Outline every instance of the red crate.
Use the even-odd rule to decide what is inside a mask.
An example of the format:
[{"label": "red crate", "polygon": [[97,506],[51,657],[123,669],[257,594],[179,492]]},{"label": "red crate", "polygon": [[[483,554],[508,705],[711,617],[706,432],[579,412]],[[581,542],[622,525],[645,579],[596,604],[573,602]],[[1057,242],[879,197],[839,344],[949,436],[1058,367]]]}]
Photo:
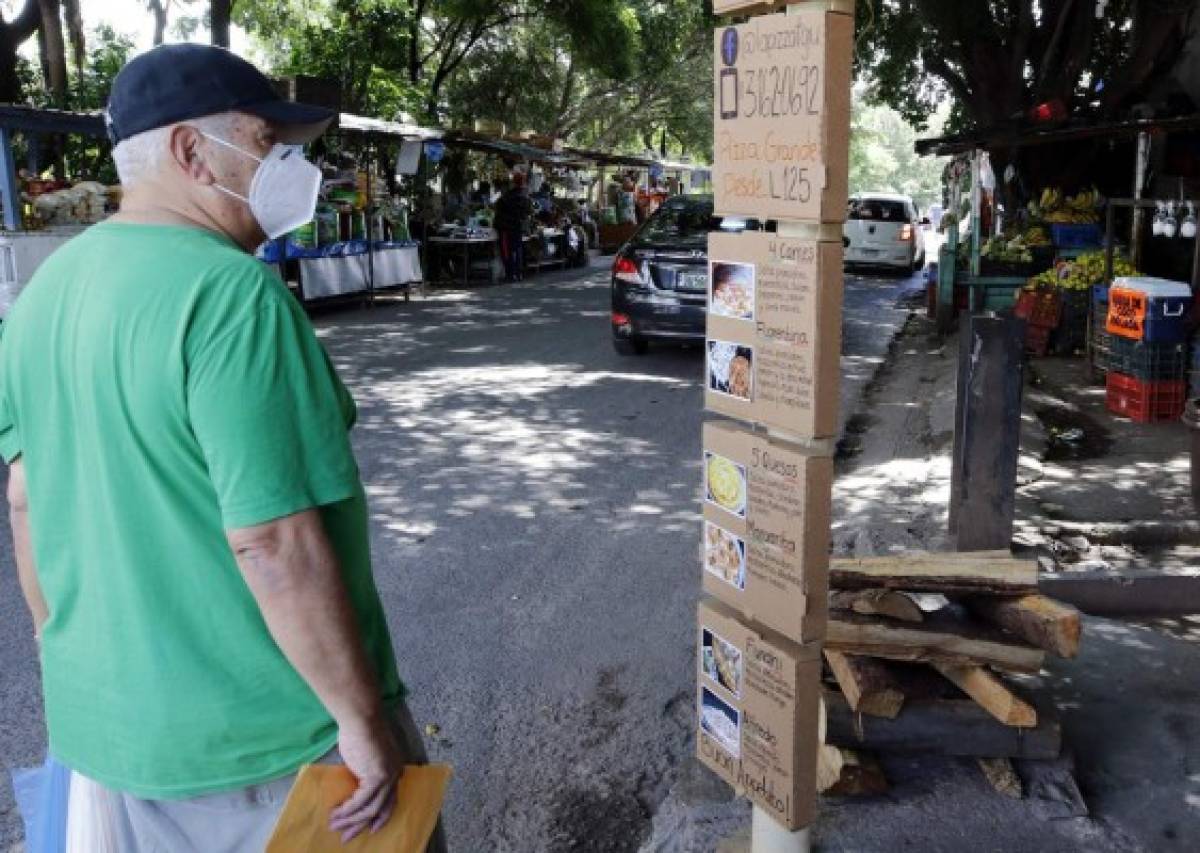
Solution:
[{"label": "red crate", "polygon": [[1026,326],[1025,347],[1026,353],[1037,356],[1047,356],[1051,336],[1054,330],[1030,324]]},{"label": "red crate", "polygon": [[1183,413],[1187,397],[1188,385],[1186,381],[1155,381],[1141,380],[1115,372],[1108,372],[1106,379],[1106,400],[1108,411],[1142,423],[1179,420]]},{"label": "red crate", "polygon": [[1062,314],[1062,303],[1060,295],[1054,291],[1038,290],[1040,291],[1021,291],[1014,312],[1016,316],[1026,320],[1029,326],[1033,326],[1052,329],[1059,325]]}]

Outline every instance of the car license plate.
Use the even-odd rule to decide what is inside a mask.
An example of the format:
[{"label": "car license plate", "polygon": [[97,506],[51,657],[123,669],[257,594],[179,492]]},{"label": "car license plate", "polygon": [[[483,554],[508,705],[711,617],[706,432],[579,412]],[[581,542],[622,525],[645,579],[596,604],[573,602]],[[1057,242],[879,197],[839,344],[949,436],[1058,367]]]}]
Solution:
[{"label": "car license plate", "polygon": [[859,251],[864,255],[871,256],[876,256],[880,254],[880,250],[876,249],[864,248]]},{"label": "car license plate", "polygon": [[707,273],[681,273],[679,276],[677,289],[700,292],[707,290],[708,280]]}]

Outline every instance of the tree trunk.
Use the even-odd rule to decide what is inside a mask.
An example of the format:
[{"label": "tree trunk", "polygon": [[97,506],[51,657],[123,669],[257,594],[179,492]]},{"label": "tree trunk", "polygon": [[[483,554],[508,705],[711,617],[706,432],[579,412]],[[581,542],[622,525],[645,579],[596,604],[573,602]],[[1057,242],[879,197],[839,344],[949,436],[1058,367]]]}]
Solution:
[{"label": "tree trunk", "polygon": [[26,0],[24,6],[12,22],[5,22],[0,16],[0,102],[11,103],[21,103],[24,97],[17,69],[17,50],[37,29],[40,18],[39,0]]},{"label": "tree trunk", "polygon": [[153,44],[156,46],[163,44],[168,18],[168,9],[170,0],[148,0],[148,6],[154,17],[155,24],[154,25]]},{"label": "tree trunk", "polygon": [[68,83],[66,54],[62,28],[60,0],[39,0],[41,15],[40,35],[43,54],[43,69],[46,75],[46,81],[53,103],[56,107],[63,108],[67,106]]},{"label": "tree trunk", "polygon": [[230,29],[233,0],[211,0],[210,13],[211,44],[218,46],[228,48],[230,44]]},{"label": "tree trunk", "polygon": [[71,47],[73,64],[80,79],[84,74],[86,62],[86,40],[80,5],[81,0],[63,0],[63,7],[66,14],[66,18],[68,39]]}]

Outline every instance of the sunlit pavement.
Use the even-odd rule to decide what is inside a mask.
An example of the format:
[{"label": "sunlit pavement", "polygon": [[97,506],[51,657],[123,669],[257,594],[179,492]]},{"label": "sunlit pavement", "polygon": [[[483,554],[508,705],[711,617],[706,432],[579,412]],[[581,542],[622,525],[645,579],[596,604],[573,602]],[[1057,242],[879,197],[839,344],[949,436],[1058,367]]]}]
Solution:
[{"label": "sunlit pavement", "polygon": [[[600,833],[634,843],[687,751],[692,713],[694,603],[698,593],[698,503],[702,366],[699,349],[655,349],[645,358],[620,358],[608,340],[608,268],[599,260],[591,271],[551,275],[519,285],[431,295],[429,299],[317,315],[319,334],[360,405],[354,443],[371,502],[376,571],[416,715],[430,725],[432,758],[455,766],[447,818],[453,849],[541,851]],[[19,598],[7,535],[0,578],[0,751],[6,767],[39,763],[44,746],[34,649]],[[852,276],[847,282],[844,334],[852,391],[868,379],[906,313],[894,306],[921,283],[915,278]],[[19,836],[9,788],[0,793],[0,850]]]}]

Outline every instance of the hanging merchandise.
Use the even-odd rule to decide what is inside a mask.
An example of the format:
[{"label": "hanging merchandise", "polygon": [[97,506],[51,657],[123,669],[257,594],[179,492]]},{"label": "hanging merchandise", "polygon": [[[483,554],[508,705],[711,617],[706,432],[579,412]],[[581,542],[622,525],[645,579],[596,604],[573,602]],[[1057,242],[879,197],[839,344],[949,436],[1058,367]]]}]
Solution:
[{"label": "hanging merchandise", "polygon": [[[396,175],[416,175],[419,168],[422,146],[420,142],[412,140],[404,140],[401,144],[396,163]],[[426,144],[426,154],[430,153]],[[436,162],[432,156],[430,156],[431,161]]]},{"label": "hanging merchandise", "polygon": [[433,163],[439,163],[443,159],[445,152],[445,147],[443,143],[434,141],[424,143],[424,151],[427,158]]}]

